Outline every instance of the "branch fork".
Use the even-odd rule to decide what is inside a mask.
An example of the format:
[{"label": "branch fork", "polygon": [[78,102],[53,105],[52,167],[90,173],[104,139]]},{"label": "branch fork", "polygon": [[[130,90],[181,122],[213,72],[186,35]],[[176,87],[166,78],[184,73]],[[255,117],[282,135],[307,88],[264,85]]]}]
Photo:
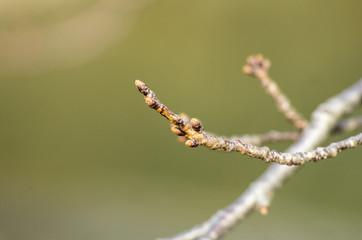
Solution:
[{"label": "branch fork", "polygon": [[[175,236],[162,240],[216,240],[223,236],[237,223],[243,220],[252,212],[256,210],[263,214],[267,214],[272,199],[277,190],[299,169],[298,165],[313,161],[335,157],[339,153],[344,150],[362,145],[362,133],[356,135],[341,141],[333,143],[326,147],[317,147],[332,133],[350,131],[362,126],[362,116],[339,121],[343,116],[350,113],[362,103],[362,79],[346,90],[318,106],[312,115],[310,122],[303,118],[291,104],[288,98],[284,95],[276,84],[269,76],[270,61],[259,55],[247,58],[247,65],[242,68],[245,73],[260,80],[267,94],[271,96],[280,112],[299,130],[295,132],[282,132],[272,131],[259,135],[245,135],[238,138],[229,139],[212,135],[206,132],[199,120],[193,118],[189,119],[185,114],[178,115],[169,110],[144,83],[136,79],[135,83],[138,89],[144,96],[146,103],[170,121],[172,132],[179,136],[179,140],[189,147],[205,146],[213,150],[217,149],[229,152],[236,151],[254,158],[259,158],[266,162],[275,162],[234,202],[222,210],[220,210],[203,223]],[[286,152],[280,152],[264,147],[255,146],[263,143],[290,140],[295,142]]]}]

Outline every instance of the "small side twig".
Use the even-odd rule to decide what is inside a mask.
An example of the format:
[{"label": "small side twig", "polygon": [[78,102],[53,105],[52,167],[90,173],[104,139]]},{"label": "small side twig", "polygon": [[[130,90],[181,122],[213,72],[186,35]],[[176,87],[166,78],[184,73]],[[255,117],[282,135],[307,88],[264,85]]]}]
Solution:
[{"label": "small side twig", "polygon": [[293,107],[289,100],[282,92],[278,86],[269,76],[269,71],[271,64],[269,60],[264,58],[262,55],[258,55],[254,56],[250,56],[247,60],[247,64],[243,68],[244,73],[259,79],[262,85],[265,90],[274,100],[279,111],[284,115],[286,119],[293,123],[298,129],[304,129],[308,125],[308,121]]},{"label": "small side twig", "polygon": [[222,137],[214,136],[204,131],[203,127],[198,119],[193,118],[188,122],[184,120],[179,116],[171,111],[156,97],[155,93],[146,86],[143,82],[136,80],[135,84],[139,90],[144,95],[147,104],[169,120],[171,124],[171,128],[174,133],[180,136],[185,136],[188,140],[184,143],[190,147],[195,147],[202,145],[214,150],[223,150],[229,152],[236,151],[254,158],[262,159],[265,162],[275,162],[284,165],[301,165],[307,162],[335,157],[338,153],[346,149],[355,147],[362,144],[362,133],[339,142],[333,143],[326,147],[316,149],[312,151],[303,152],[285,153],[274,150],[270,150],[267,146],[260,147],[255,145],[242,142],[240,139],[234,140]]},{"label": "small side twig", "polygon": [[[260,134],[246,134],[238,137],[232,138],[233,140],[238,139],[245,143],[256,145],[284,141],[296,141],[301,135],[301,133],[296,131],[292,132],[288,132],[274,131],[275,130]],[[362,126],[362,116],[354,117],[342,120],[338,122],[336,126],[332,129],[332,133],[337,134],[335,133],[349,132],[354,130]]]},{"label": "small side twig", "polygon": [[237,140],[237,139],[245,143],[256,145],[275,142],[284,141],[295,141],[301,136],[300,132],[287,132],[273,131],[269,131],[269,132],[262,134],[257,134],[243,135],[239,137],[233,138],[231,139],[233,140]]}]

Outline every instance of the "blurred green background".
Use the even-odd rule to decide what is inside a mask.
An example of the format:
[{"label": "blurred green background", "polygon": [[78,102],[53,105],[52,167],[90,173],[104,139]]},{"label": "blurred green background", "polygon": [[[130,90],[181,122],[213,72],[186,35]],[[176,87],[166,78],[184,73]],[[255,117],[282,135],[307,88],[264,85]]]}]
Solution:
[{"label": "blurred green background", "polygon": [[[289,1],[285,0],[270,1],[232,0],[227,1],[121,0],[2,0],[0,6],[0,161],[0,240],[146,239],[173,235],[203,221],[238,197],[269,165],[238,154],[226,154],[201,148],[191,149],[177,142],[166,121],[145,105],[143,98],[134,86],[134,79],[145,81],[171,109],[200,119],[208,131],[227,136],[250,133],[262,133],[269,130],[289,130],[293,129],[275,109],[272,101],[264,93],[258,81],[242,74],[241,67],[248,55],[262,53],[272,61],[272,76],[304,115],[308,117],[318,104],[352,84],[361,77],[362,48],[361,14],[362,2],[358,0]],[[230,233],[225,239],[361,239],[362,211],[362,176],[361,149],[355,149],[343,153],[335,159],[307,165],[278,193],[267,217],[254,214]],[[289,142],[271,146],[281,150],[288,148]],[[348,134],[333,136],[330,141],[346,138]]]}]

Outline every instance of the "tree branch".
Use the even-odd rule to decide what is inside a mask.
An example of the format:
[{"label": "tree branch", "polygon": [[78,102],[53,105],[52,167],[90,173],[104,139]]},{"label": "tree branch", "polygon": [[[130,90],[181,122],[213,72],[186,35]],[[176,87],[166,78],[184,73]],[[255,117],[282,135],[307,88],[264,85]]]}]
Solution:
[{"label": "tree branch", "polygon": [[242,142],[240,139],[233,140],[222,137],[215,136],[205,132],[199,120],[192,118],[189,122],[184,120],[176,114],[171,111],[156,97],[155,93],[146,86],[143,82],[136,80],[136,85],[141,93],[143,93],[147,104],[169,120],[172,126],[172,131],[179,136],[185,136],[188,140],[184,143],[190,147],[195,147],[202,145],[214,150],[223,150],[229,152],[236,151],[248,156],[261,159],[265,162],[275,162],[284,165],[301,165],[307,162],[335,157],[338,153],[346,149],[353,148],[362,144],[362,134],[357,135],[341,141],[333,143],[326,147],[320,148],[310,151],[287,153],[271,150],[267,146],[260,147],[255,145]]},{"label": "tree branch", "polygon": [[231,139],[233,140],[239,140],[245,143],[256,145],[259,145],[265,143],[269,143],[283,141],[295,141],[301,136],[300,132],[287,132],[273,131],[269,131],[269,132],[262,134],[243,135],[239,137],[233,138]]},{"label": "tree branch", "polygon": [[[319,148],[312,150],[322,143],[332,133],[352,130],[361,125],[361,118],[350,119],[338,123],[341,117],[349,113],[362,102],[362,79],[346,90],[322,104],[313,112],[310,124],[299,115],[291,106],[286,98],[269,78],[266,73],[270,66],[270,62],[257,55],[256,60],[248,59],[248,66],[244,67],[244,71],[259,78],[268,92],[275,100],[280,111],[299,128],[304,130],[300,133],[289,133],[271,132],[260,135],[244,136],[242,140],[230,139],[213,136],[205,132],[200,122],[196,119],[189,119],[185,116],[179,116],[170,111],[167,107],[158,100],[154,93],[142,82],[137,80],[136,84],[140,92],[144,94],[146,103],[170,121],[172,131],[182,138],[187,146],[194,147],[201,145],[207,146],[211,149],[219,149],[227,151],[237,151],[253,157],[259,157],[267,161],[277,160],[289,164],[301,164],[307,161],[321,159],[335,156],[339,151],[362,144],[362,133],[348,139],[332,144],[325,148]],[[224,209],[219,211],[205,222],[185,232],[168,239],[171,240],[215,240],[220,238],[238,222],[245,219],[247,215],[255,210],[259,210],[262,214],[266,214],[274,194],[282,186],[284,182],[292,176],[299,167],[295,166],[285,166],[274,163],[233,203]],[[297,141],[284,153],[271,151],[266,147],[258,147],[250,144],[250,142],[257,143],[279,140],[295,140]],[[249,145],[243,142],[249,140]]]},{"label": "tree branch", "polygon": [[337,124],[333,130],[333,132],[341,132],[352,131],[356,129],[357,128],[362,126],[362,116],[358,116],[360,117],[354,117],[342,120]]},{"label": "tree branch", "polygon": [[265,90],[267,94],[271,96],[275,102],[278,109],[284,116],[288,120],[293,123],[296,127],[300,129],[304,129],[308,125],[308,121],[293,107],[289,100],[282,92],[278,86],[269,76],[269,71],[271,64],[269,60],[264,58],[262,55],[258,55],[254,56],[247,57],[247,64],[243,68],[244,73],[259,79],[262,84],[262,86]]}]

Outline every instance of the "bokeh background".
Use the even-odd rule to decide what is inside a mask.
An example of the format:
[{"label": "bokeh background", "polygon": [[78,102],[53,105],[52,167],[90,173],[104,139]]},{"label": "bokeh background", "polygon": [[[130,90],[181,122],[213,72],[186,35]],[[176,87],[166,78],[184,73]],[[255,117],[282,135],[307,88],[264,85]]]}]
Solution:
[{"label": "bokeh background", "polygon": [[[238,155],[212,151],[202,148],[191,149],[177,142],[166,121],[147,107],[134,85],[134,80],[140,79],[147,83],[173,111],[186,113],[201,120],[207,130],[224,136],[293,129],[275,109],[272,101],[264,93],[258,81],[242,74],[241,67],[248,55],[261,53],[272,60],[271,74],[299,110],[308,117],[319,103],[351,85],[361,77],[362,47],[361,14],[362,2],[358,0],[255,1],[247,0],[212,1],[208,0],[177,1],[167,0],[1,0],[0,8],[0,240],[6,240],[153,239],[177,233],[205,220],[217,210],[233,201],[269,166],[261,161]],[[361,149],[354,149],[343,153],[335,159],[307,165],[278,192],[268,216],[253,214],[224,239],[362,239],[362,176]],[[271,145],[280,150],[287,148],[290,142]],[[332,137],[331,141],[346,138],[348,133]]]}]

